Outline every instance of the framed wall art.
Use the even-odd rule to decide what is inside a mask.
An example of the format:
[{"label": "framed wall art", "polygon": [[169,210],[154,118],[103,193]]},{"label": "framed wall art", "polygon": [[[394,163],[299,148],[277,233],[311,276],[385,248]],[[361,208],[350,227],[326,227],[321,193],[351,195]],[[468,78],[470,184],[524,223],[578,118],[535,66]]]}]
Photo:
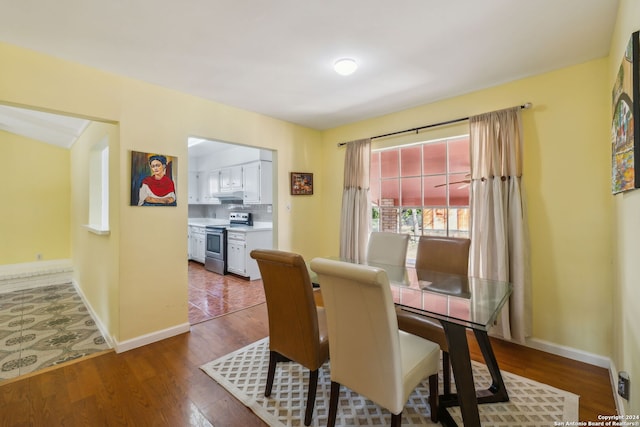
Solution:
[{"label": "framed wall art", "polygon": [[290,172],[290,181],[291,195],[313,195],[313,173]]},{"label": "framed wall art", "polygon": [[177,206],[176,187],[173,177],[177,176],[177,157],[160,154],[131,151],[131,206]]},{"label": "framed wall art", "polygon": [[615,194],[633,189],[640,188],[640,123],[638,119],[640,115],[640,61],[639,57],[640,43],[640,32],[633,32],[625,50],[612,92],[612,109],[613,113],[611,134],[612,154],[612,193]]}]

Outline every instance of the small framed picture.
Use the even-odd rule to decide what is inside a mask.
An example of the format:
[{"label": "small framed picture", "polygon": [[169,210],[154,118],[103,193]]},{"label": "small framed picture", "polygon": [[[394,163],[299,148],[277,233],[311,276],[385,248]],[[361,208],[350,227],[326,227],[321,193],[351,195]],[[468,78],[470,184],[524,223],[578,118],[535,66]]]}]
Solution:
[{"label": "small framed picture", "polygon": [[291,195],[313,195],[313,173],[291,172],[290,175],[290,181]]}]

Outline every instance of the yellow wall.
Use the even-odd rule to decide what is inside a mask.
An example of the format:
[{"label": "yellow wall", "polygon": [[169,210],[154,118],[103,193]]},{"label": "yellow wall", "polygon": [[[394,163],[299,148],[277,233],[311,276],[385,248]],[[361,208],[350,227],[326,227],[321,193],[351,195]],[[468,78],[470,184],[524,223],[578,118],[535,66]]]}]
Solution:
[{"label": "yellow wall", "polygon": [[[626,414],[640,414],[640,390],[637,383],[640,378],[640,323],[637,316],[640,299],[640,263],[638,259],[638,242],[640,242],[640,189],[615,195],[615,236],[614,263],[617,280],[612,290],[614,294],[614,316],[612,332],[614,344],[613,349],[613,359],[616,370],[628,372],[631,379],[630,402],[621,399]],[[625,48],[631,34],[640,29],[640,3],[636,0],[621,0],[614,34],[610,51],[608,88],[611,89]]]},{"label": "yellow wall", "polygon": [[[338,194],[341,190],[344,149],[336,147],[336,143],[401,130],[531,102],[534,108],[522,112],[524,133],[524,184],[527,197],[530,231],[533,292],[533,338],[607,357],[611,356],[612,276],[612,232],[609,226],[612,220],[612,200],[609,190],[610,160],[607,77],[607,61],[602,59],[382,117],[337,128],[324,133],[325,159],[323,174],[327,194]],[[325,214],[328,219],[326,253],[338,253],[338,229],[330,224],[339,224],[339,204],[325,206]],[[466,127],[458,125],[420,133],[424,140],[459,134]]]},{"label": "yellow wall", "polygon": [[117,125],[93,121],[71,148],[72,203],[71,212],[73,255],[74,275],[75,280],[81,287],[85,298],[101,324],[102,329],[114,333],[119,330],[119,247],[120,237],[119,233],[118,192],[110,192],[110,205],[109,219],[110,233],[106,235],[98,235],[90,232],[81,225],[89,224],[89,184],[90,164],[88,160],[90,150],[107,138],[110,155],[109,180],[109,188],[118,188],[121,176],[118,159],[119,139],[119,130]]},{"label": "yellow wall", "polygon": [[[118,219],[116,259],[107,261],[118,268],[117,322],[108,321],[110,334],[120,343],[160,331],[184,325],[188,322],[187,301],[187,174],[188,168],[187,137],[197,136],[276,150],[278,175],[276,211],[277,248],[301,252],[306,256],[318,255],[317,242],[322,239],[322,197],[290,197],[288,174],[292,170],[318,173],[322,156],[319,132],[253,113],[237,109],[64,61],[6,44],[0,44],[0,57],[4,58],[0,71],[0,102],[29,106],[119,123],[119,147],[111,155],[120,179],[113,190],[116,199],[113,208]],[[159,208],[129,206],[130,150],[164,153],[178,158],[177,194],[179,202],[177,207]],[[101,236],[74,238],[74,253],[79,254],[76,272],[88,272],[105,254],[87,241]],[[98,289],[101,283],[85,283],[99,279],[87,275],[77,278],[82,288]],[[71,227],[74,235],[88,232],[82,228],[87,219],[74,217]],[[74,164],[74,174],[87,174]],[[74,207],[83,200],[73,200]],[[111,307],[105,311],[114,313],[115,308]],[[92,307],[100,304],[91,300]]]},{"label": "yellow wall", "polygon": [[[161,152],[178,157],[178,197],[186,192],[187,153],[186,137],[194,135],[277,150],[278,180],[276,212],[278,248],[297,251],[308,257],[337,254],[344,149],[337,148],[335,143],[531,102],[535,109],[523,112],[525,135],[525,177],[531,226],[534,298],[534,336],[538,339],[605,356],[610,356],[611,304],[611,229],[602,225],[610,223],[609,161],[608,118],[607,62],[600,60],[382,117],[326,131],[322,134],[290,124],[41,55],[7,45],[0,45],[0,55],[11,59],[1,72],[0,100],[111,120],[119,122],[120,146],[113,155],[120,166],[116,206],[119,222],[117,256],[119,291],[119,326],[111,332],[119,342],[187,322],[186,204],[180,202],[177,208],[142,208],[129,206],[129,150]],[[317,173],[314,197],[289,197],[288,172],[305,171]],[[91,248],[86,242],[73,250],[89,252],[78,268],[89,272]],[[73,232],[81,233],[82,219],[74,219]],[[439,129],[423,137],[443,136],[448,130]],[[460,128],[450,131],[459,134]]]},{"label": "yellow wall", "polygon": [[[630,371],[631,377],[640,377],[640,329],[634,315],[640,292],[637,282],[640,267],[634,257],[640,236],[640,191],[614,196],[610,195],[610,90],[619,58],[631,32],[640,28],[640,7],[635,0],[622,0],[610,57],[320,133],[262,116],[113,75],[0,43],[0,101],[118,122],[119,126],[111,161],[115,176],[112,210],[112,233],[109,237],[90,235],[82,228],[86,193],[80,181],[88,173],[80,164],[84,156],[82,144],[72,150],[73,189],[71,231],[77,278],[112,335],[120,342],[187,322],[186,202],[174,208],[141,208],[129,206],[129,156],[131,150],[161,152],[178,157],[178,198],[187,193],[187,136],[198,136],[276,150],[277,184],[274,214],[278,248],[300,252],[306,257],[337,254],[344,150],[336,147],[336,143],[532,102],[535,108],[523,112],[525,148],[524,183],[526,188],[530,229],[534,312],[534,338],[613,359],[618,369]],[[311,197],[290,197],[288,185],[290,171],[315,172],[315,195]],[[461,126],[421,133],[425,139],[461,133]],[[640,413],[639,393],[632,393],[632,401],[626,405],[627,413]],[[106,278],[93,274],[94,268],[114,275]]]},{"label": "yellow wall", "polygon": [[68,150],[2,131],[0,131],[0,157],[2,164],[2,201],[0,205],[0,265],[30,262],[36,261],[39,253],[44,260],[67,259],[71,257],[70,227],[70,159]]}]

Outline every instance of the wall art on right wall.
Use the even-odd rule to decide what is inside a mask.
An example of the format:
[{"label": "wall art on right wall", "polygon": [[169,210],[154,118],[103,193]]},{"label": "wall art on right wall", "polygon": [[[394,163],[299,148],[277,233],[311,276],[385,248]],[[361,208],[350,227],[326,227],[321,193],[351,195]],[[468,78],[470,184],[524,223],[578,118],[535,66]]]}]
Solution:
[{"label": "wall art on right wall", "polygon": [[636,120],[640,117],[640,61],[639,57],[640,43],[640,32],[633,32],[625,50],[612,92],[613,112],[611,135],[612,151],[612,193],[615,194],[629,190],[640,188],[640,121]]},{"label": "wall art on right wall", "polygon": [[291,180],[290,185],[291,195],[313,195],[313,173],[290,172],[290,178]]}]

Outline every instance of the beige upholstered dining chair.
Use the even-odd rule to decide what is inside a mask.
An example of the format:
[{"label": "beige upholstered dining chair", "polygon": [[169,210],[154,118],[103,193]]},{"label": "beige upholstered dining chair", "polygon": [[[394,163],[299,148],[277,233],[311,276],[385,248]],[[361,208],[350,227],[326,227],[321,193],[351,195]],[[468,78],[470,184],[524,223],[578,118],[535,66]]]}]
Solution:
[{"label": "beige upholstered dining chair", "polygon": [[[462,238],[427,236],[422,236],[418,243],[415,268],[467,276],[469,255],[470,239]],[[443,354],[442,360],[443,366],[443,379],[444,395],[450,394],[451,376],[448,345],[442,325],[436,320],[410,312],[404,311],[398,308],[397,313],[398,325],[401,330],[414,334],[439,344]]]},{"label": "beige upholstered dining chair", "polygon": [[405,265],[409,239],[410,235],[390,232],[372,232],[369,237],[366,258],[368,262],[391,265],[401,266]]},{"label": "beige upholstered dining chair", "polygon": [[311,263],[311,269],[317,273],[321,284],[330,336],[331,384],[330,402],[327,427],[334,427],[336,419],[341,384],[390,411],[392,415],[392,426],[400,426],[403,409],[411,393],[423,379],[429,377],[431,419],[437,422],[438,408],[438,379],[439,349],[438,345],[422,338],[399,330],[390,287],[386,272],[379,268],[320,258],[314,258]]},{"label": "beige upholstered dining chair", "polygon": [[299,254],[275,250],[253,250],[249,255],[258,262],[264,288],[268,313],[270,355],[265,395],[270,396],[274,380],[277,362],[294,361],[309,369],[310,375],[304,424],[309,426],[312,419],[319,373],[319,368],[329,359],[329,345],[324,307],[316,307],[314,294],[307,267],[303,258]]}]

